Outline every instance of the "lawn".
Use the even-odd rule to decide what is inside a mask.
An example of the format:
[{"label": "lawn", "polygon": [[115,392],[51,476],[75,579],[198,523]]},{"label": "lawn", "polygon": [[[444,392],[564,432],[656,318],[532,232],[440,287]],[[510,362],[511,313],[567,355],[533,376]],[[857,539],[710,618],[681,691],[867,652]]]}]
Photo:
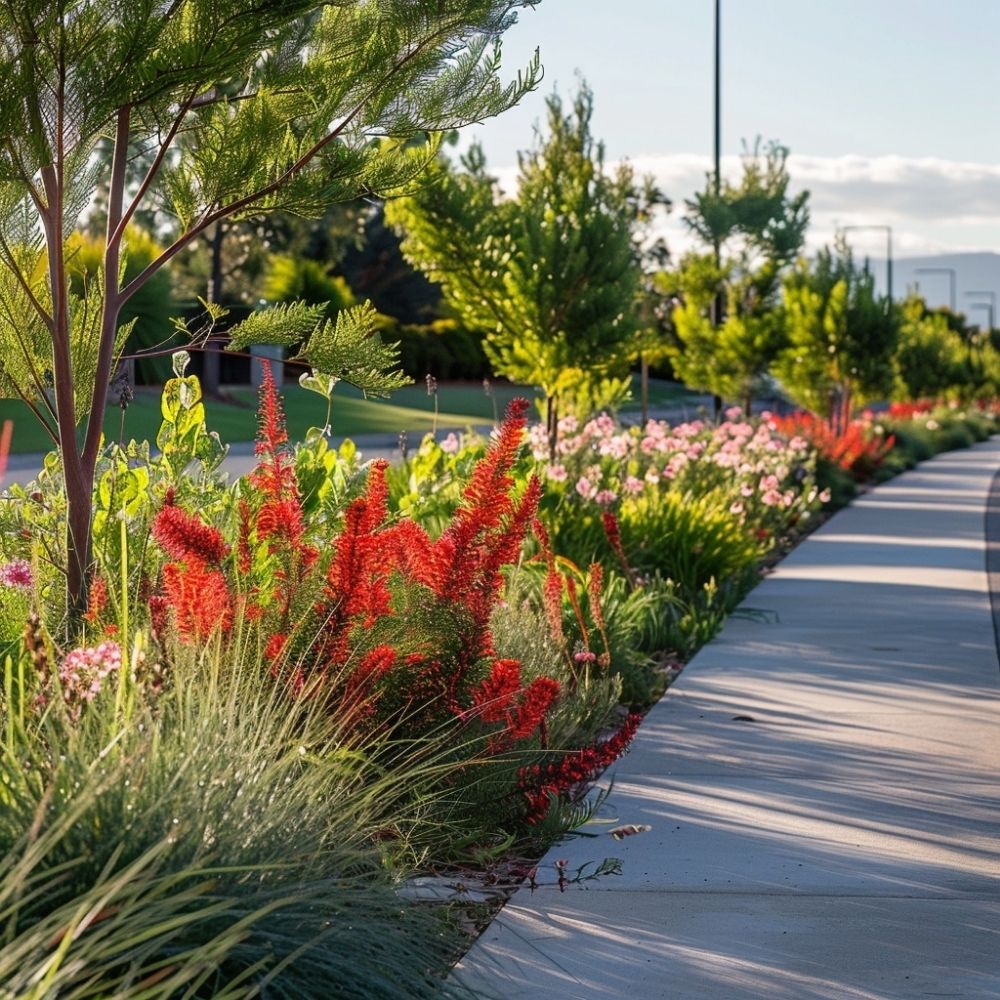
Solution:
[{"label": "lawn", "polygon": [[[354,436],[367,433],[399,433],[405,430],[415,436],[430,430],[434,423],[434,401],[422,383],[398,390],[390,400],[366,399],[350,386],[340,385],[334,392],[331,422],[335,436]],[[442,383],[438,392],[438,427],[461,428],[471,424],[493,423],[495,416],[502,416],[507,403],[516,396],[536,397],[532,388],[494,382],[488,397],[480,383]],[[255,436],[256,393],[250,388],[236,388],[229,392],[231,402],[207,401],[207,424],[228,443],[250,440]],[[324,424],[327,404],[321,397],[290,382],[283,389],[289,434],[293,441],[302,438],[310,427]],[[51,442],[22,403],[12,400],[0,400],[0,420],[11,419],[14,423],[11,453],[32,453],[50,450]],[[140,389],[125,414],[124,437],[154,441],[160,422],[159,397],[155,390]],[[650,388],[650,402],[654,407],[682,403],[696,398],[680,385],[654,380]],[[117,439],[122,432],[121,411],[116,407],[108,408],[104,434],[110,439]],[[628,410],[637,409],[638,387],[636,383]]]}]

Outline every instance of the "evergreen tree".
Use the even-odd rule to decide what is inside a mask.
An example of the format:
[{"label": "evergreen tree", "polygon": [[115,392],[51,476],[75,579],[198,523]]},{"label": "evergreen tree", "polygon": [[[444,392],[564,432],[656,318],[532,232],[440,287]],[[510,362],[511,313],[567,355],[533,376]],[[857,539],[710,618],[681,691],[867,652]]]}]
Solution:
[{"label": "evergreen tree", "polygon": [[812,265],[802,260],[784,282],[785,319],[788,344],[775,362],[774,371],[791,397],[799,404],[826,418],[838,431],[847,424],[856,405],[888,396],[893,388],[893,364],[899,332],[899,311],[888,298],[875,295],[873,275],[866,269],[857,271],[850,250],[842,242],[834,251],[823,249]]},{"label": "evergreen tree", "polygon": [[[330,203],[406,188],[427,164],[428,148],[413,139],[472,123],[509,107],[538,82],[537,60],[510,85],[499,82],[499,38],[531,0],[343,0],[330,4],[309,0],[80,0],[27,0],[0,7],[0,393],[25,398],[60,449],[68,501],[67,575],[69,604],[80,609],[89,569],[92,492],[105,406],[125,328],[118,327],[121,310],[140,288],[196,239],[224,221],[259,217],[277,210],[318,217]],[[251,317],[235,339],[307,344],[304,353],[315,366],[339,365],[371,391],[385,391],[399,382],[383,372],[394,356],[372,338],[373,311],[361,307],[329,324],[316,309],[280,306]],[[99,279],[88,283],[85,295],[74,294],[69,281],[68,238],[99,189],[105,194],[106,238]],[[150,205],[173,216],[175,237],[136,277],[122,281],[129,221]],[[138,150],[153,151],[146,171],[137,183],[130,183],[129,162]],[[91,155],[102,140],[112,142],[110,161]]]},{"label": "evergreen tree", "polygon": [[981,361],[983,345],[977,345],[957,331],[956,326],[964,327],[959,318],[948,310],[928,309],[925,301],[917,295],[910,295],[900,307],[899,339],[895,354],[896,375],[893,397],[902,400],[935,399],[947,396],[959,399],[969,392],[982,368],[973,361]]},{"label": "evergreen tree", "polygon": [[682,298],[674,312],[675,340],[670,359],[676,373],[686,384],[744,404],[748,414],[753,391],[782,346],[783,325],[776,311],[780,304],[781,272],[801,250],[808,222],[808,192],[789,195],[788,150],[774,141],[762,150],[759,140],[743,157],[740,184],[724,183],[716,193],[714,179],[710,174],[705,189],[688,202],[687,225],[702,243],[712,247],[712,252],[688,254],[682,261],[679,276]]},{"label": "evergreen tree", "polygon": [[487,353],[497,375],[540,387],[545,395],[550,439],[554,447],[561,404],[583,399],[585,406],[599,404],[610,380],[627,374],[631,338],[636,328],[635,302],[640,273],[631,234],[641,198],[630,168],[623,166],[611,174],[605,167],[603,146],[591,138],[592,93],[584,85],[567,114],[558,95],[547,99],[547,137],[540,136],[533,150],[520,154],[517,195],[505,199],[495,179],[488,175],[482,149],[475,145],[462,160],[463,172],[442,161],[435,166],[433,181],[412,197],[386,205],[386,219],[403,233],[403,254],[443,288],[445,299],[468,328],[483,332]]}]

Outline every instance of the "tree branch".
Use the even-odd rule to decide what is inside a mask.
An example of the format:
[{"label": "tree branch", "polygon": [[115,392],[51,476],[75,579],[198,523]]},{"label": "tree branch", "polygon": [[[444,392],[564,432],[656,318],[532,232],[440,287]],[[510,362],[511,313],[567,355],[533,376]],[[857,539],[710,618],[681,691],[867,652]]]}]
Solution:
[{"label": "tree branch", "polygon": [[[136,193],[113,230],[109,229],[108,244],[120,241],[125,228],[135,213],[159,171],[168,150],[175,137],[183,119],[195,98],[194,91],[182,104],[145,175]],[[118,157],[117,138],[114,158]]]},{"label": "tree branch", "polygon": [[88,414],[82,456],[85,465],[89,467],[96,463],[110,383],[118,319],[122,301],[119,288],[119,276],[124,193],[131,121],[131,106],[125,105],[118,111],[108,199],[107,236],[103,266],[105,285],[98,348],[98,355],[91,409]]},{"label": "tree branch", "polygon": [[258,190],[214,211],[206,211],[195,225],[171,244],[121,291],[121,299],[123,303],[164,265],[213,223],[228,217],[277,191],[306,167],[320,152],[341,135],[363,109],[370,99],[410,62],[437,39],[442,30],[416,46],[393,66],[367,95],[356,104],[337,126],[318,141],[276,179]]},{"label": "tree branch", "polygon": [[[23,391],[17,384],[12,381],[14,389],[20,399],[28,408],[57,448],[59,445],[59,439],[57,431],[52,426],[43,414],[34,403]],[[50,409],[52,404],[48,402],[47,397],[43,396],[41,397],[45,399]]]},{"label": "tree branch", "polygon": [[44,308],[34,294],[27,280],[17,265],[10,248],[3,236],[0,234],[0,257],[5,265],[13,274],[32,307],[36,312],[51,333],[54,329],[54,319]]}]

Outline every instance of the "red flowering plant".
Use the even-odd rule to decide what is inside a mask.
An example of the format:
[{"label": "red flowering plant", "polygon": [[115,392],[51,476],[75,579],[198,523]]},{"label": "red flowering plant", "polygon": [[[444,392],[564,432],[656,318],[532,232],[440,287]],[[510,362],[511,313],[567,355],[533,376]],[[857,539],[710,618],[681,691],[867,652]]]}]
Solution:
[{"label": "red flowering plant", "polygon": [[148,603],[154,632],[166,649],[172,641],[195,647],[214,642],[256,641],[266,670],[294,698],[319,699],[340,722],[347,742],[363,752],[387,735],[407,739],[452,728],[455,753],[478,765],[456,801],[506,803],[512,819],[537,811],[525,794],[524,767],[559,760],[569,747],[588,742],[613,711],[618,687],[612,678],[579,692],[579,667],[556,642],[523,642],[516,656],[494,636],[494,617],[509,595],[507,576],[519,562],[542,492],[536,476],[518,488],[514,471],[524,437],[526,402],[515,400],[486,452],[473,468],[457,508],[436,538],[411,519],[389,514],[386,462],[370,462],[363,488],[340,510],[328,507],[307,518],[273,380],[266,374],[262,389],[256,467],[235,489],[230,543],[220,531],[181,506],[171,491],[153,520],[150,534],[165,558]]},{"label": "red flowering plant", "polygon": [[798,412],[790,415],[772,418],[779,430],[789,436],[797,436],[809,442],[824,459],[847,472],[859,483],[869,479],[882,463],[893,447],[895,439],[876,423],[870,412],[857,419],[851,421],[841,430],[836,430],[826,421],[808,412]]}]

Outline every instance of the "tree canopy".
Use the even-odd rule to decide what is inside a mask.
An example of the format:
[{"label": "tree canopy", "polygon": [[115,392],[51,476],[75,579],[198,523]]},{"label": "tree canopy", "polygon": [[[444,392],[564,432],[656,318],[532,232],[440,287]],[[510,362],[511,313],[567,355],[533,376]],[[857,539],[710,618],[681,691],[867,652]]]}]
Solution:
[{"label": "tree canopy", "polygon": [[[31,0],[0,5],[0,391],[23,398],[60,446],[69,500],[68,593],[79,604],[89,563],[91,493],[108,390],[122,342],[120,311],[139,289],[194,240],[222,220],[254,218],[277,210],[318,217],[331,202],[405,190],[421,173],[437,144],[425,138],[503,111],[538,83],[537,58],[509,84],[499,77],[499,38],[531,0],[452,0],[448,4],[407,0],[261,0],[251,5],[239,0]],[[100,191],[106,218],[105,249],[98,275],[80,296],[69,284],[69,238]],[[172,217],[176,236],[137,275],[123,278],[130,221],[149,208]],[[326,362],[343,358],[349,337],[365,356],[373,359],[371,311],[361,308],[334,328],[320,316],[306,339]],[[288,308],[257,320],[260,339],[287,342]],[[381,374],[352,363],[351,375],[377,391],[387,386]],[[139,177],[128,165],[142,151],[150,164]],[[93,155],[101,143],[111,143],[111,157]]]},{"label": "tree canopy", "polygon": [[785,319],[788,342],[775,363],[775,372],[792,399],[841,427],[849,418],[853,405],[888,396],[893,385],[893,361],[899,330],[899,313],[893,302],[876,294],[871,272],[857,269],[847,245],[841,244],[833,250],[823,249],[812,264],[802,260],[784,282]]},{"label": "tree canopy", "polygon": [[687,226],[710,251],[690,253],[682,260],[678,280],[683,296],[673,314],[676,341],[670,356],[675,371],[690,386],[714,392],[719,397],[742,402],[747,406],[758,381],[768,370],[782,344],[782,326],[775,309],[779,304],[781,272],[801,250],[808,222],[808,192],[789,194],[788,150],[775,141],[762,148],[759,141],[743,155],[740,183],[723,182],[716,191],[715,177],[708,175],[705,189],[688,202]]},{"label": "tree canopy", "polygon": [[547,98],[547,131],[539,134],[534,148],[519,155],[517,191],[508,198],[489,174],[481,147],[473,146],[461,161],[461,170],[443,159],[436,164],[427,184],[411,197],[386,205],[387,219],[403,233],[403,251],[409,260],[442,286],[446,300],[469,328],[481,330],[494,371],[513,380],[540,386],[549,402],[550,433],[554,434],[559,402],[571,403],[582,397],[584,406],[600,402],[607,381],[628,371],[629,341],[636,328],[635,300],[641,272],[631,234],[643,194],[627,164],[611,171],[605,166],[603,146],[591,136],[593,94],[583,85],[567,111],[558,95]]}]

